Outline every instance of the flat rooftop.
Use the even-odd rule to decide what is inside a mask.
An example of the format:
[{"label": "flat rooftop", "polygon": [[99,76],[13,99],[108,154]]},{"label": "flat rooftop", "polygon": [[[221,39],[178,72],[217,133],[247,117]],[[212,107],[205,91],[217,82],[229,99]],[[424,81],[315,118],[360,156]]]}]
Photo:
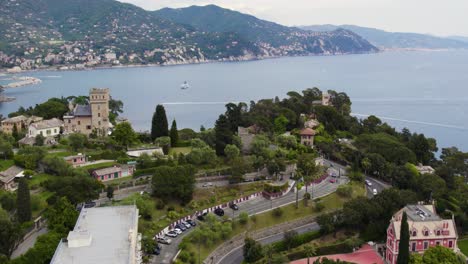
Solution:
[{"label": "flat rooftop", "polygon": [[53,264],[89,264],[93,263],[106,264],[118,264],[137,263],[136,258],[138,215],[138,211],[135,205],[123,206],[92,208],[84,208],[81,212],[73,231],[69,233],[67,240],[62,240],[58,246],[51,262]]},{"label": "flat rooftop", "polygon": [[409,219],[416,222],[421,221],[434,221],[441,220],[441,218],[434,212],[426,206],[424,205],[408,205],[405,207],[405,211],[407,215],[408,219]]}]

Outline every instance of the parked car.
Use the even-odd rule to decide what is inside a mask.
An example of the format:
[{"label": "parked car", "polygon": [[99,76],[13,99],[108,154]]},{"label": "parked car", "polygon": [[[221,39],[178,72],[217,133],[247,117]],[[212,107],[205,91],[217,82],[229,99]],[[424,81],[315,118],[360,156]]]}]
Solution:
[{"label": "parked car", "polygon": [[230,203],[229,206],[232,210],[238,210],[239,209],[237,205],[238,204],[232,203]]},{"label": "parked car", "polygon": [[329,182],[332,183],[336,183],[336,179],[330,179]]},{"label": "parked car", "polygon": [[190,224],[186,222],[182,222],[183,226],[184,224],[187,229],[188,229],[192,227],[191,224]]},{"label": "parked car", "polygon": [[373,191],[373,195],[377,195],[378,193],[377,189],[373,189],[372,193]]},{"label": "parked car", "polygon": [[372,182],[368,181],[370,180],[365,180],[365,184],[368,186],[372,186]]},{"label": "parked car", "polygon": [[197,216],[197,219],[200,221],[204,221],[205,219],[206,214],[207,216],[207,212],[206,212],[202,214]]},{"label": "parked car", "polygon": [[166,235],[173,238],[177,237],[179,235],[174,231],[169,231]]},{"label": "parked car", "polygon": [[154,254],[156,255],[160,255],[161,251],[161,247],[158,245],[156,245],[153,251]]},{"label": "parked car", "polygon": [[213,183],[209,182],[205,183],[201,186],[204,187],[212,187],[213,185]]},{"label": "parked car", "polygon": [[172,230],[178,234],[176,235],[178,235],[182,234],[182,230],[181,229],[176,227],[176,228]]},{"label": "parked car", "polygon": [[187,220],[187,222],[188,223],[192,226],[196,226],[196,222],[191,219]]},{"label": "parked car", "polygon": [[224,210],[221,208],[216,208],[214,211],[215,214],[219,216],[224,216]]},{"label": "parked car", "polygon": [[186,226],[181,223],[177,224],[176,224],[175,228],[177,228],[181,230],[181,231],[185,231],[187,228]]},{"label": "parked car", "polygon": [[91,208],[96,206],[96,202],[93,201],[89,201],[84,204],[84,208]]},{"label": "parked car", "polygon": [[157,240],[158,243],[170,245],[172,241],[171,239],[164,237],[158,237]]}]

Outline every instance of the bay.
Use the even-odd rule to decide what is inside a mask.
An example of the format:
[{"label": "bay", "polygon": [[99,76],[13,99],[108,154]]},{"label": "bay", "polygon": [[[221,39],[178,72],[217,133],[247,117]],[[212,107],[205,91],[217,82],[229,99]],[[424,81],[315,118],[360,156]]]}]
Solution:
[{"label": "bay", "polygon": [[[264,98],[285,97],[288,91],[301,91],[306,88],[316,86],[323,90],[330,89],[347,92],[353,102],[352,112],[361,118],[372,113],[399,129],[407,127],[413,132],[423,133],[437,139],[439,147],[456,146],[468,152],[468,51],[458,50],[456,51],[403,51],[361,55],[302,57],[289,57],[257,61],[157,67],[139,67],[104,69],[81,71],[39,71],[20,74],[42,79],[42,84],[6,90],[4,95],[16,97],[16,101],[0,104],[0,113],[4,115],[17,110],[19,106],[27,107],[45,101],[51,97],[78,95],[86,95],[91,87],[109,87],[113,97],[124,102],[124,116],[128,117],[135,129],[143,131],[150,129],[151,116],[157,104],[164,103],[170,121],[175,118],[179,128],[189,127],[198,130],[201,125],[212,127],[218,116],[224,112],[224,105],[228,102],[250,101]],[[186,80],[190,85],[190,89],[181,90],[180,86]]]}]

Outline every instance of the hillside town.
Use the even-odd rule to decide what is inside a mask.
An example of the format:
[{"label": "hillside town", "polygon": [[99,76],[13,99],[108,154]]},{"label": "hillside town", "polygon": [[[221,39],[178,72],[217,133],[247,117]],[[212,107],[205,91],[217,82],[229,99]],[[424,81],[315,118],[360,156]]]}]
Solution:
[{"label": "hillside town", "polygon": [[[434,162],[434,149],[421,143],[430,140],[421,135],[407,131],[397,132],[374,116],[359,121],[349,117],[351,101],[345,93],[307,89],[301,93],[289,93],[285,99],[264,99],[247,106],[243,103],[226,105],[226,112],[220,115],[213,128],[201,128],[199,132],[188,129],[179,129],[175,120],[169,122],[163,105],[156,106],[148,133],[134,131],[130,122],[121,116],[123,104],[113,98],[111,88],[91,88],[87,96],[76,96],[65,99],[54,98],[33,108],[17,111],[1,121],[0,151],[2,155],[0,178],[0,217],[2,232],[2,263],[209,263],[308,263],[399,263],[403,257],[410,263],[422,259],[424,263],[434,263],[427,259],[450,259],[449,263],[462,263],[466,260],[460,241],[466,232],[466,212],[444,203],[446,195],[459,195],[457,202],[461,208],[466,205],[467,175],[452,172],[452,186],[439,176],[444,166],[452,166],[464,154],[455,149],[443,149],[447,156],[440,162]],[[46,105],[54,105],[55,112],[42,112]],[[452,187],[457,192],[447,192]]]}]

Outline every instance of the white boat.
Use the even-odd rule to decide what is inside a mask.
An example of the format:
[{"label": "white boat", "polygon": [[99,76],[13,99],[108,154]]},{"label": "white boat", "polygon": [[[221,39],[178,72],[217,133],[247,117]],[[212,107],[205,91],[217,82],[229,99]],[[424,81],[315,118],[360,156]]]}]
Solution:
[{"label": "white boat", "polygon": [[191,88],[190,87],[190,86],[186,80],[181,86],[181,89],[184,90]]}]

